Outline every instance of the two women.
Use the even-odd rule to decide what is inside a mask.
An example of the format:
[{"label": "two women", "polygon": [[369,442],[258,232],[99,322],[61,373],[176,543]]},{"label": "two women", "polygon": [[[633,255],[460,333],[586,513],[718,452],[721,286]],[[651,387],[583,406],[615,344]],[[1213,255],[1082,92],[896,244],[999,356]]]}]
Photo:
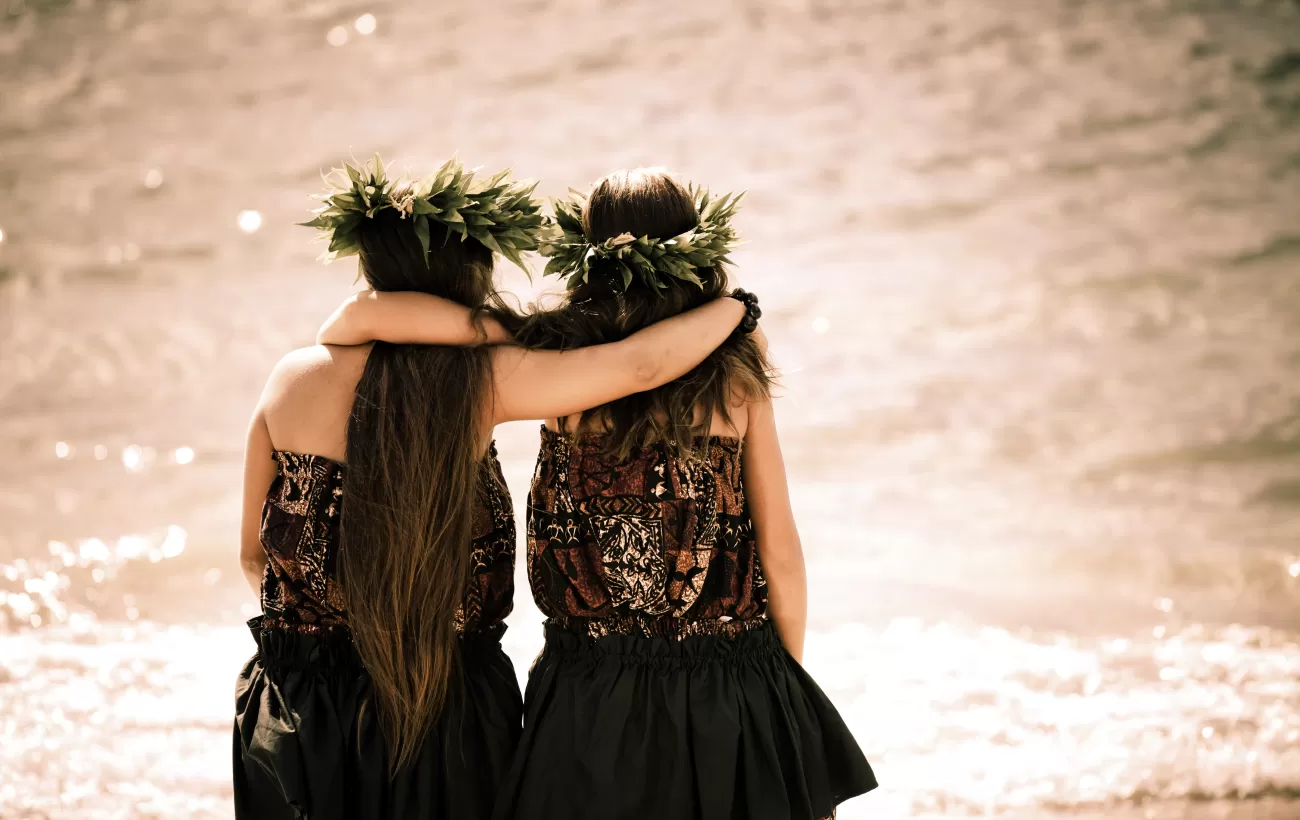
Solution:
[{"label": "two women", "polygon": [[[322,330],[322,342],[467,344],[505,339],[507,328],[518,346],[466,350],[397,347],[324,348],[306,355],[297,403],[268,387],[266,418],[278,417],[283,439],[331,405],[333,434],[291,444],[251,434],[247,520],[270,484],[268,519],[283,505],[307,508],[266,468],[272,448],[346,456],[347,466],[323,462],[347,480],[316,494],[342,509],[342,537],[311,542],[341,568],[336,616],[356,647],[345,698],[318,698],[333,709],[294,715],[293,730],[263,718],[339,685],[307,664],[276,661],[265,620],[260,629],[260,653],[241,677],[241,718],[254,728],[236,733],[237,803],[301,780],[335,789],[297,804],[308,817],[347,803],[352,814],[393,816],[410,810],[447,817],[592,818],[823,818],[839,803],[875,787],[874,775],[834,709],[800,667],[806,606],[803,560],[792,516],[769,397],[765,353],[753,337],[734,331],[739,300],[723,298],[734,200],[686,190],[657,172],[610,175],[585,202],[558,207],[556,227],[545,237],[548,271],[568,277],[566,303],[554,310],[518,317],[494,305],[486,289],[461,292],[409,265],[401,278],[375,274],[404,235],[409,259],[427,247],[433,260],[460,236],[496,229],[483,244],[509,256],[530,248],[523,228],[533,218],[518,191],[493,180],[487,189],[520,209],[461,214],[463,194],[431,197],[442,177],[389,197],[390,182],[356,172],[317,224],[332,231],[332,251],[350,251],[355,237],[372,293],[347,303]],[[491,423],[533,416],[547,419],[528,510],[528,574],[536,602],[547,616],[546,648],[530,673],[522,738],[517,736],[518,702],[498,681],[509,668],[494,639],[418,644],[423,632],[446,629],[446,570],[410,571],[449,562],[457,542],[476,570],[458,608],[510,587],[489,569],[508,564],[508,501],[488,445]],[[458,477],[467,461],[450,459],[456,434],[487,451],[472,504],[438,477]],[[429,681],[456,682],[423,724],[402,713],[401,685],[429,692]],[[295,558],[262,526],[271,589]],[[328,754],[312,753],[312,771],[283,750],[297,751],[309,733]],[[599,363],[619,356],[651,364],[641,375]],[[394,737],[418,738],[419,753],[401,759]],[[443,672],[436,647],[451,645],[458,672]],[[246,526],[247,549],[256,570],[257,526]],[[402,527],[393,519],[427,510],[422,526]],[[451,620],[461,636],[477,634],[460,611]],[[476,526],[451,532],[459,508]],[[423,452],[438,470],[411,467]],[[305,373],[332,385],[329,391],[308,382]],[[352,391],[356,401],[350,428],[345,425]],[[758,312],[744,293],[751,328]],[[451,396],[453,384],[468,396],[463,405]],[[413,436],[408,456],[394,442]]]},{"label": "two women", "polygon": [[482,184],[453,162],[415,184],[390,180],[378,159],[338,175],[314,224],[330,238],[330,256],[356,255],[367,283],[374,292],[412,291],[434,304],[440,330],[421,340],[464,347],[420,347],[385,344],[309,348],[286,355],[272,374],[250,424],[246,453],[241,558],[247,578],[261,596],[263,615],[250,623],[259,650],[239,675],[234,739],[235,805],[239,818],[488,818],[518,747],[521,703],[513,669],[498,644],[513,597],[514,520],[492,441],[492,427],[507,420],[562,417],[671,382],[697,365],[741,324],[747,306],[722,297],[615,341],[566,352],[473,344],[506,338],[499,326],[481,315],[493,302],[493,252],[512,259],[535,247],[540,215],[529,186],[510,183],[503,173]]}]

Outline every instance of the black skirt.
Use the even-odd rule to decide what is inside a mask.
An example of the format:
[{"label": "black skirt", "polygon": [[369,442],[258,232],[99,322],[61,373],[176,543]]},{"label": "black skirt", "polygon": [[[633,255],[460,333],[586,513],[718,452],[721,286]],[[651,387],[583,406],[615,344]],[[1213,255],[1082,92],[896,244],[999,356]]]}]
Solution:
[{"label": "black skirt", "polygon": [[646,820],[815,820],[832,816],[839,803],[877,787],[873,771],[831,702],[783,647],[770,624],[732,639],[700,635],[679,641],[612,635],[594,640],[548,625],[545,649],[531,671],[526,695],[523,739],[494,816],[498,819]]},{"label": "black skirt", "polygon": [[522,702],[511,662],[500,648],[499,633],[462,638],[462,678],[412,765],[389,781],[385,746],[370,697],[371,684],[345,631],[324,638],[260,628],[260,618],[250,622],[259,651],[245,666],[237,682],[234,736],[234,811],[238,820],[392,818],[426,818],[456,820],[488,818],[519,738]]}]

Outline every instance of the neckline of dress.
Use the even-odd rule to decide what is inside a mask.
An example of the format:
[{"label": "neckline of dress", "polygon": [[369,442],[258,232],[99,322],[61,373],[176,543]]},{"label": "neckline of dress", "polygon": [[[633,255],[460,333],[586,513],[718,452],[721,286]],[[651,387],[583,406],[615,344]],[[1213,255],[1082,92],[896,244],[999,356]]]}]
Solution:
[{"label": "neckline of dress", "polygon": [[[611,434],[603,431],[584,431],[575,433],[553,430],[543,423],[541,427],[543,436],[547,436],[558,439],[575,438],[579,440],[590,439],[603,440]],[[711,433],[700,438],[707,441],[727,444],[738,445],[742,442],[741,437],[716,434]]]},{"label": "neckline of dress", "polygon": [[[273,456],[286,456],[301,459],[311,459],[324,461],[333,466],[340,468],[346,468],[346,463],[334,459],[330,457],[319,454],[311,453],[304,453],[276,448],[272,448],[272,452]],[[495,439],[490,441],[488,450],[484,453],[484,460],[497,455],[496,444]]]}]

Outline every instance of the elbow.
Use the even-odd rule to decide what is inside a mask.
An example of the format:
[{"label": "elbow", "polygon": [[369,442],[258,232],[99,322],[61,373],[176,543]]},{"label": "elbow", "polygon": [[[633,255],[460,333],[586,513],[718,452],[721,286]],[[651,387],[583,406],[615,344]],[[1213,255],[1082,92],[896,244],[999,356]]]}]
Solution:
[{"label": "elbow", "polygon": [[663,357],[657,352],[642,349],[638,349],[629,354],[627,364],[627,369],[637,392],[653,389],[666,381]]},{"label": "elbow", "polygon": [[254,553],[250,550],[246,551],[242,551],[239,557],[239,563],[242,571],[246,574],[259,574],[264,570],[267,559],[264,553],[260,552]]},{"label": "elbow", "polygon": [[241,555],[239,563],[241,571],[248,584],[255,594],[260,596],[263,579],[266,573],[267,561],[264,555],[253,557]]},{"label": "elbow", "polygon": [[357,344],[364,340],[364,332],[361,299],[361,294],[354,294],[322,325],[316,336],[316,343],[322,345],[336,345],[345,346]]},{"label": "elbow", "polygon": [[806,572],[804,552],[800,538],[797,532],[784,533],[780,538],[768,540],[759,544],[760,554],[765,570],[771,573],[785,576],[792,575],[802,575]]},{"label": "elbow", "polygon": [[323,345],[348,346],[358,345],[369,339],[366,329],[357,322],[352,320],[345,315],[321,328],[316,337],[316,344]]},{"label": "elbow", "polygon": [[260,575],[265,569],[268,562],[268,557],[258,535],[251,535],[246,534],[241,541],[238,557],[240,567],[245,573],[254,572]]}]

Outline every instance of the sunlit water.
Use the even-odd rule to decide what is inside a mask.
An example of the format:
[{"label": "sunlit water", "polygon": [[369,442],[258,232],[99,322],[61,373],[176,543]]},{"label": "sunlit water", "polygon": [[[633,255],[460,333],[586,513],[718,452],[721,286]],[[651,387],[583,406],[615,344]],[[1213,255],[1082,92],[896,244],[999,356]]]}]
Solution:
[{"label": "sunlit water", "polygon": [[[240,623],[257,610],[235,564],[242,427],[273,361],[310,335],[350,285],[351,265],[320,269],[300,221],[321,166],[375,149],[423,168],[455,150],[470,164],[513,165],[555,195],[620,165],[667,164],[718,189],[747,188],[739,276],[763,297],[766,328],[785,372],[780,424],[814,588],[807,664],[843,711],[879,773],[883,789],[844,808],[844,818],[959,815],[1289,818],[1300,812],[1300,198],[1300,5],[1290,0],[977,0],[665,3],[505,2],[477,11],[434,3],[9,2],[0,8],[0,817],[226,817],[233,678],[253,645]],[[510,483],[521,502],[537,441],[533,424],[498,431]],[[506,641],[520,671],[538,648],[538,614],[523,596]]]}]

